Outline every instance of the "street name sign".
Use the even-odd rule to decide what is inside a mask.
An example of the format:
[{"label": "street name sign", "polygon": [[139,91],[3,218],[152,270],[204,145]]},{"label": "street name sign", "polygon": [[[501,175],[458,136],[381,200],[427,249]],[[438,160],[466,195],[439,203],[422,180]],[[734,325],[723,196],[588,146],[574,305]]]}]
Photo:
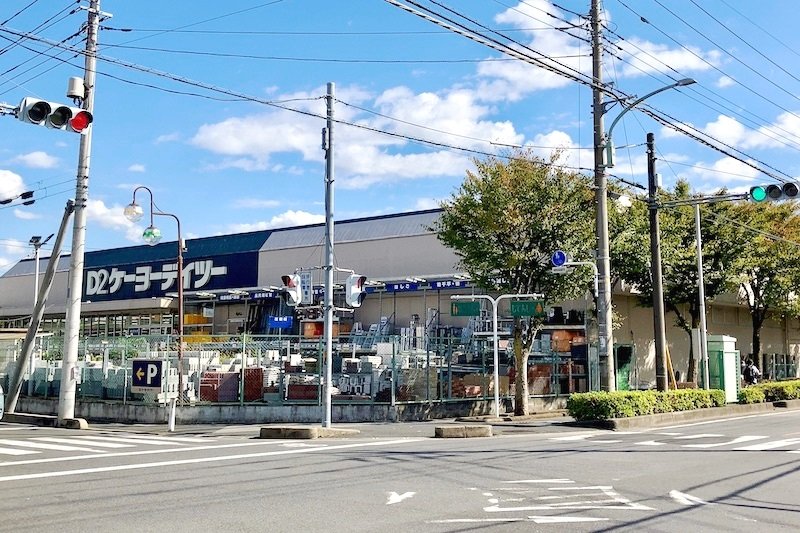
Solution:
[{"label": "street name sign", "polygon": [[162,369],[163,361],[159,360],[146,360],[138,359],[132,361],[132,372],[131,391],[135,393],[161,392],[162,386]]},{"label": "street name sign", "polygon": [[540,318],[544,318],[546,314],[543,300],[520,300],[511,302],[511,315],[517,317],[530,316]]},{"label": "street name sign", "polygon": [[480,316],[480,302],[476,301],[455,301],[451,303],[451,316]]}]

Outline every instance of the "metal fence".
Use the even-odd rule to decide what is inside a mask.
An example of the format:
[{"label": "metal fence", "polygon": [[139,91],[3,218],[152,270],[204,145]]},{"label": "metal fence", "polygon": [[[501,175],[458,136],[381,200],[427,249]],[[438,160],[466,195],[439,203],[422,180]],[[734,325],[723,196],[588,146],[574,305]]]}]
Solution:
[{"label": "metal fence", "polygon": [[[79,346],[79,371],[78,398],[128,402],[165,403],[181,395],[188,404],[221,403],[260,404],[320,404],[323,400],[323,347],[321,339],[292,336],[206,336],[185,336],[182,354],[183,390],[179,392],[177,338],[168,336],[96,337],[82,339]],[[333,401],[339,403],[391,403],[447,401],[468,398],[489,399],[494,397],[493,345],[490,339],[463,339],[455,336],[415,338],[388,335],[367,345],[361,337],[340,337],[334,345],[332,372]],[[589,390],[589,374],[598,371],[587,366],[585,354],[574,358],[567,354],[543,350],[537,341],[533,347],[527,374],[531,396],[556,396]],[[62,338],[45,336],[38,339],[34,363],[25,372],[21,394],[36,397],[58,397],[61,378]],[[134,360],[160,360],[163,371],[160,390],[143,393],[131,391],[132,368]],[[499,351],[499,392],[502,397],[513,396],[514,369],[511,343],[507,341]],[[16,360],[21,350],[21,341],[0,345],[0,382],[7,387],[16,371]]]}]

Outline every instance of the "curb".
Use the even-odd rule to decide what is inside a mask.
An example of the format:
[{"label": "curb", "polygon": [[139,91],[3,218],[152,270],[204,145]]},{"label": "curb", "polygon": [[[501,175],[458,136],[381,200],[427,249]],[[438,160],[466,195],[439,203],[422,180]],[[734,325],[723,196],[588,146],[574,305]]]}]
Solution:
[{"label": "curb", "polygon": [[264,439],[307,439],[328,438],[345,437],[357,435],[361,432],[356,429],[334,428],[329,428],[318,426],[271,426],[260,428],[259,438]]},{"label": "curb", "polygon": [[488,425],[468,425],[466,426],[452,425],[446,426],[435,426],[434,438],[462,438],[485,437],[492,437],[492,427]]},{"label": "curb", "polygon": [[24,413],[9,413],[5,412],[2,418],[3,422],[33,425],[42,427],[63,427],[69,429],[77,429],[81,430],[89,428],[87,421],[81,418],[65,419],[61,425],[59,426],[58,417],[53,415],[32,414]]},{"label": "curb", "polygon": [[732,404],[727,406],[657,414],[622,418],[615,418],[604,420],[576,421],[568,424],[583,427],[588,427],[611,430],[641,429],[650,427],[726,418],[731,417],[775,411],[781,409],[800,409],[800,400],[792,400],[769,403],[747,404]]},{"label": "curb", "polygon": [[456,418],[455,421],[460,422],[481,422],[487,424],[501,424],[510,422],[515,423],[522,423],[543,420],[550,420],[564,418],[569,416],[566,409],[559,409],[557,410],[534,413],[528,415],[518,416],[511,414],[497,417],[489,415],[485,416],[461,417]]}]

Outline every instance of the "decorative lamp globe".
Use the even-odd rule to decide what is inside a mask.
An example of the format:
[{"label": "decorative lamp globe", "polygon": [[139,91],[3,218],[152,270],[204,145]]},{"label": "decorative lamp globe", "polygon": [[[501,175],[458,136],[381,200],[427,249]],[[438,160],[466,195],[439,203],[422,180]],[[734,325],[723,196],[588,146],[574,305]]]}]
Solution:
[{"label": "decorative lamp globe", "polygon": [[142,235],[143,240],[149,245],[153,246],[159,243],[162,237],[160,229],[152,225],[146,228]]},{"label": "decorative lamp globe", "polygon": [[133,202],[124,208],[124,215],[129,221],[136,222],[142,218],[144,214],[143,208],[139,205]]}]

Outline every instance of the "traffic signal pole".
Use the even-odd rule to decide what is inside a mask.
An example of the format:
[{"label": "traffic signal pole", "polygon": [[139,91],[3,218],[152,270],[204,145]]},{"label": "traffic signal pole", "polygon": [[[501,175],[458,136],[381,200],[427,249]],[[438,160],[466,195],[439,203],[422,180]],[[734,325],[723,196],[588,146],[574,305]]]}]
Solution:
[{"label": "traffic signal pole", "polygon": [[[83,278],[89,177],[92,135],[93,128],[89,127],[80,137],[76,185],[70,265],[68,277],[68,292],[65,325],[65,339],[62,362],[58,410],[58,424],[63,425],[64,421],[75,418],[75,396],[77,385],[77,366],[80,328],[81,322],[81,302],[83,290]],[[99,26],[100,0],[90,0],[88,11],[87,38],[85,47],[84,96],[83,108],[92,113],[94,102],[97,40]]]},{"label": "traffic signal pole", "polygon": [[326,260],[324,270],[325,274],[324,287],[324,355],[325,359],[324,386],[324,427],[331,427],[332,407],[332,346],[334,306],[333,301],[334,255],[333,251],[334,241],[333,207],[334,203],[333,189],[334,177],[333,122],[334,106],[333,108],[335,84],[330,81],[327,86],[327,94],[326,98],[327,116],[326,127],[323,131],[323,138],[326,162],[325,183],[325,254]]},{"label": "traffic signal pole", "polygon": [[655,158],[654,133],[647,133],[647,139],[648,200],[651,258],[651,273],[653,292],[652,297],[654,326],[655,350],[656,383],[658,391],[664,391],[668,389],[664,301],[663,294],[663,280],[660,241],[660,232],[658,206],[656,197],[658,188],[655,169]]}]

